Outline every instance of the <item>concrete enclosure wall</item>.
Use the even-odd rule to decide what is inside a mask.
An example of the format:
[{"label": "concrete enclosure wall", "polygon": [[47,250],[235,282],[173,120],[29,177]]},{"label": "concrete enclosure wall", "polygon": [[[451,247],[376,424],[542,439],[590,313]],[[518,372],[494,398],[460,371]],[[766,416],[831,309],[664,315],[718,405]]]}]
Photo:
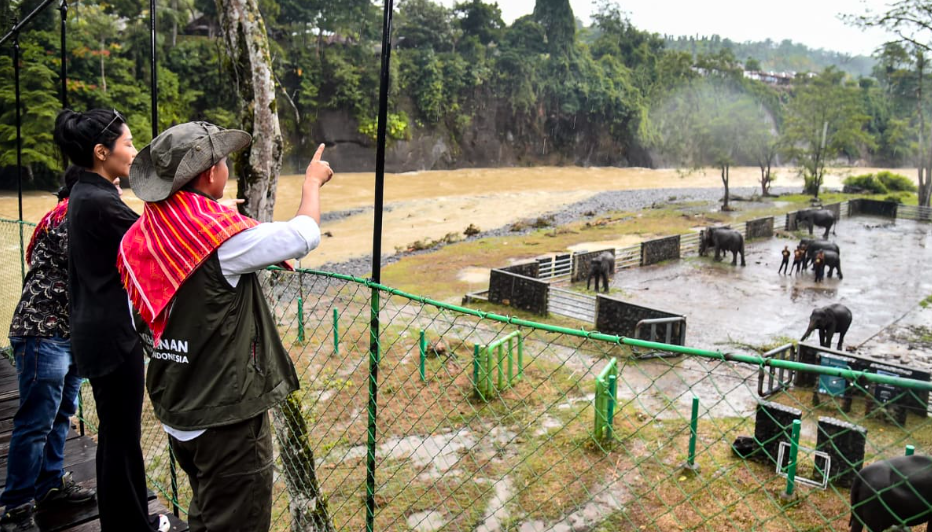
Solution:
[{"label": "concrete enclosure wall", "polygon": [[883,216],[895,218],[897,215],[898,207],[898,203],[867,199],[859,199],[850,201],[850,213],[852,216],[857,214]]},{"label": "concrete enclosure wall", "polygon": [[537,261],[531,262],[521,263],[502,268],[500,270],[522,276],[536,279],[539,278],[540,265]]},{"label": "concrete enclosure wall", "polygon": [[[602,333],[630,337],[634,337],[636,326],[641,320],[674,317],[679,317],[680,315],[627,303],[623,301],[598,294],[596,305],[596,329]],[[674,325],[672,344],[685,345],[685,332],[678,323]],[[640,339],[649,340],[650,328],[646,327],[641,332]]]},{"label": "concrete enclosure wall", "polygon": [[[577,253],[573,255],[573,267],[572,282],[587,281],[592,260],[602,254],[607,252],[612,255],[614,264],[615,249],[606,249],[597,251],[582,253]],[[610,272],[610,278],[614,273],[614,265]]]},{"label": "concrete enclosure wall", "polygon": [[536,279],[497,269],[493,269],[490,274],[489,301],[493,303],[508,305],[518,309],[525,310],[540,315],[547,315],[549,287],[548,283]]},{"label": "concrete enclosure wall", "polygon": [[773,236],[774,232],[774,217],[768,217],[748,221],[746,224],[746,239],[748,240],[756,238],[768,238]]},{"label": "concrete enclosure wall", "polygon": [[672,236],[643,242],[641,245],[641,265],[645,266],[668,260],[680,259],[680,235]]}]

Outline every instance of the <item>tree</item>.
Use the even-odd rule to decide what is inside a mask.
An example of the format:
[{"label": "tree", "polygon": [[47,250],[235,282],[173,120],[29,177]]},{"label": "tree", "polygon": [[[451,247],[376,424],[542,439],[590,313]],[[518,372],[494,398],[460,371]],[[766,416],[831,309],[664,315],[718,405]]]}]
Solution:
[{"label": "tree", "polygon": [[406,0],[399,5],[397,35],[399,48],[431,49],[437,52],[448,51],[453,49],[456,38],[452,22],[453,18],[451,10],[430,0]]},{"label": "tree", "polygon": [[474,36],[484,45],[500,40],[505,24],[502,18],[501,10],[496,3],[488,4],[478,0],[469,0],[458,3],[454,8],[454,12],[457,16],[459,25],[465,36]]},{"label": "tree", "polygon": [[654,122],[657,128],[655,147],[679,166],[694,171],[711,164],[718,168],[724,189],[723,210],[730,210],[730,167],[755,158],[757,149],[772,138],[772,122],[757,101],[748,94],[731,90],[723,78],[714,77],[690,82],[668,96],[654,111]]},{"label": "tree", "polygon": [[572,54],[575,49],[575,35],[576,25],[572,9],[568,0],[536,0],[532,18],[544,28],[547,38],[548,48],[551,54],[560,55]]},{"label": "tree", "polygon": [[848,15],[844,17],[847,22],[862,27],[877,27],[882,28],[896,35],[899,41],[913,48],[917,63],[916,67],[919,79],[916,95],[917,114],[920,120],[918,139],[918,205],[928,207],[932,198],[932,135],[925,135],[925,102],[923,98],[922,79],[926,67],[924,53],[932,51],[932,4],[925,0],[896,0],[886,5],[886,11],[879,13],[867,13],[859,15]]},{"label": "tree", "polygon": [[799,78],[796,93],[787,107],[783,137],[784,153],[799,164],[805,181],[804,192],[817,198],[824,179],[825,168],[830,161],[841,155],[856,156],[861,146],[872,146],[873,142],[863,129],[868,117],[864,114],[857,88],[843,84],[844,74],[830,67],[810,80]]},{"label": "tree", "polygon": [[756,58],[749,57],[745,60],[744,67],[745,70],[754,72],[762,70],[760,62]]}]

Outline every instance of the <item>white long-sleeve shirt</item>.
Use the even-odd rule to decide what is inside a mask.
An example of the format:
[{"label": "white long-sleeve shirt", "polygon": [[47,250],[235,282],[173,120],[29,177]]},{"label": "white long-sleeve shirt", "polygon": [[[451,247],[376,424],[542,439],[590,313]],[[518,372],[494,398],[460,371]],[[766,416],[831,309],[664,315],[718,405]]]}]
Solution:
[{"label": "white long-sleeve shirt", "polygon": [[[286,260],[301,258],[317,247],[321,239],[321,230],[312,217],[302,215],[285,222],[263,223],[241,232],[225,241],[217,250],[222,274],[229,284],[236,287],[242,275],[255,272]],[[185,431],[162,425],[166,432],[180,441],[189,441],[203,434],[204,430]]]}]

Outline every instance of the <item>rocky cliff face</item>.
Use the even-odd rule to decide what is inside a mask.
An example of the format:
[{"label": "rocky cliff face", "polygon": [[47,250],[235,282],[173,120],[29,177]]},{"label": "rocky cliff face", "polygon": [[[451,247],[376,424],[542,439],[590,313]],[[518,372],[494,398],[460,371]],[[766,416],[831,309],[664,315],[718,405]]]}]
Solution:
[{"label": "rocky cliff face", "polygon": [[[391,141],[386,152],[386,170],[392,173],[457,168],[555,165],[598,166],[650,166],[650,155],[638,146],[626,147],[615,141],[597,125],[581,119],[560,135],[562,145],[554,148],[554,128],[522,127],[507,113],[495,106],[491,106],[478,113],[457,137],[443,127],[413,129],[410,140]],[[375,142],[358,132],[358,123],[347,111],[325,110],[320,113],[311,138],[327,143],[326,159],[335,167],[345,172],[375,171]],[[302,172],[315,146],[305,145],[310,139],[299,139],[285,162],[286,172]]]}]

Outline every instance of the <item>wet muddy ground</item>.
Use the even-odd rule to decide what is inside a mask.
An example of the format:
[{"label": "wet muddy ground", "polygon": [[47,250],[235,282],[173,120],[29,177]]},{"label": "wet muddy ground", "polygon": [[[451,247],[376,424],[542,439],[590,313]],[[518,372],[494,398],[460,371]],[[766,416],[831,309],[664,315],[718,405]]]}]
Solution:
[{"label": "wet muddy ground", "polygon": [[[761,239],[746,245],[746,267],[730,265],[730,258],[718,263],[710,258],[689,257],[683,260],[648,267],[625,270],[616,275],[612,286],[623,291],[621,298],[633,303],[682,314],[687,317],[687,344],[693,347],[735,351],[742,344],[753,346],[767,345],[784,337],[799,339],[805,331],[810,313],[814,308],[836,303],[844,304],[852,310],[854,320],[845,338],[845,345],[858,347],[858,354],[883,358],[890,357],[891,331],[907,329],[913,321],[923,321],[919,302],[932,293],[932,277],[924,273],[932,258],[932,226],[911,221],[858,216],[843,219],[831,239],[840,246],[844,279],[826,278],[824,283],[815,284],[812,272],[787,276],[777,274],[784,245],[793,249],[799,240],[783,238]],[[904,352],[900,343],[898,361],[928,367],[932,358],[930,347],[917,341]],[[816,331],[808,341],[819,343]]]}]

